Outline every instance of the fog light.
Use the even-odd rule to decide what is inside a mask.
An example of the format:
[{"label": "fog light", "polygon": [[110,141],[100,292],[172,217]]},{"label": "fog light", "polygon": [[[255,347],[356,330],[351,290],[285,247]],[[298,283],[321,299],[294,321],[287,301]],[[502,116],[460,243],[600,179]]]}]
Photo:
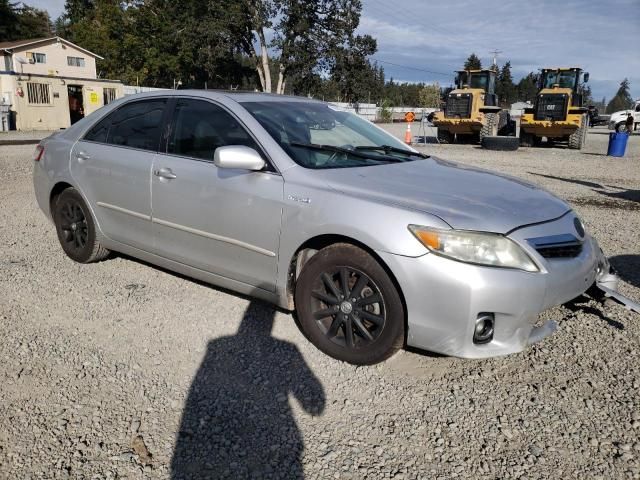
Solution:
[{"label": "fog light", "polygon": [[473,339],[473,343],[478,344],[484,344],[489,342],[493,339],[494,329],[494,315],[491,313],[480,313],[476,321],[474,331]]}]

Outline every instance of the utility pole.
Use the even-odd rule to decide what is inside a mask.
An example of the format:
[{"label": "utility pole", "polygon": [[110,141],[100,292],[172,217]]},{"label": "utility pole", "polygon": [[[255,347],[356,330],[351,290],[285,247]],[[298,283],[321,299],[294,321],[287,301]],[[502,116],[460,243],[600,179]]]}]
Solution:
[{"label": "utility pole", "polygon": [[489,52],[490,53],[493,55],[493,60],[492,67],[496,72],[498,69],[497,61],[497,57],[500,53],[504,53],[502,51],[498,50],[494,50]]}]

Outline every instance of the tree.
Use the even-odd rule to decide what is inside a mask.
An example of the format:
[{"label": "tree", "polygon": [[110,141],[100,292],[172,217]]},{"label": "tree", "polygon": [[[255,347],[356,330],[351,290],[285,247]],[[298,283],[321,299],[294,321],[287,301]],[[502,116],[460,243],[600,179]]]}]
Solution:
[{"label": "tree", "polygon": [[634,103],[632,98],[630,94],[630,83],[626,77],[620,84],[618,91],[612,99],[607,106],[606,113],[613,113],[617,111],[628,109],[632,107]]},{"label": "tree", "polygon": [[582,89],[581,90],[582,96],[583,106],[587,106],[595,104],[594,103],[594,99],[593,99],[591,87],[586,85],[582,85]]},{"label": "tree", "polygon": [[0,0],[0,41],[8,41],[47,37],[52,36],[53,27],[49,16],[46,11],[34,8],[24,4],[18,3],[13,3],[8,0]]},{"label": "tree", "polygon": [[[297,0],[244,0],[243,5],[249,19],[251,36],[245,35],[242,45],[245,52],[254,62],[262,90],[268,92],[272,92],[273,78],[269,60],[271,55],[277,59],[277,80],[276,93],[284,93],[288,77],[294,75],[302,78],[311,76],[319,69],[327,71],[331,69],[342,49],[352,47],[355,41],[354,33],[358,25],[362,6],[360,0],[322,0],[314,2],[301,2]],[[267,42],[267,29],[271,29],[275,32],[272,41]],[[367,44],[374,40],[368,36],[362,36],[360,42],[364,42],[364,37],[368,37]]]},{"label": "tree", "polygon": [[498,97],[500,105],[504,107],[508,107],[517,100],[517,91],[512,78],[510,61],[507,61],[500,70],[498,76],[496,84],[496,93]]},{"label": "tree", "polygon": [[18,9],[18,15],[19,19],[18,24],[18,34],[21,39],[51,37],[53,33],[53,25],[47,11],[39,9],[23,4]]},{"label": "tree", "polygon": [[478,56],[474,53],[472,53],[467,59],[464,64],[464,70],[478,70],[482,68],[481,61]]},{"label": "tree", "polygon": [[207,0],[193,0],[189,2],[177,2],[169,0],[149,0],[125,3],[116,0],[67,1],[67,10],[60,23],[68,39],[104,57],[98,65],[101,76],[120,79],[128,83],[171,88],[179,79],[184,87],[209,87],[228,88],[232,85],[253,88],[255,84],[253,69],[237,47],[241,42],[238,37],[249,30],[246,26],[246,13],[234,0],[218,0],[214,3]]},{"label": "tree", "polygon": [[434,84],[430,85],[424,85],[421,89],[419,93],[419,106],[425,108],[440,108],[441,104],[440,99],[441,94],[440,87],[439,83],[435,82]]},{"label": "tree", "polygon": [[528,101],[534,103],[538,88],[538,74],[531,72],[518,82],[516,89],[517,91],[517,99],[521,101]]},{"label": "tree", "polygon": [[8,41],[15,40],[17,37],[18,15],[16,9],[17,4],[8,2],[10,0],[0,0],[0,41]]}]

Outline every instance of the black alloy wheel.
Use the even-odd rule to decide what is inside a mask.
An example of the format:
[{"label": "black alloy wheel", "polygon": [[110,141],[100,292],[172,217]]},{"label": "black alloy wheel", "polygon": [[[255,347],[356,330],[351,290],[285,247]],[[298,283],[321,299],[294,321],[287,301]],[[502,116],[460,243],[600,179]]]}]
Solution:
[{"label": "black alloy wheel", "polygon": [[72,250],[77,253],[81,252],[87,245],[89,236],[87,220],[80,204],[75,199],[67,197],[60,202],[59,209],[61,216],[60,228],[62,232],[62,238],[67,248]]},{"label": "black alloy wheel", "polygon": [[52,201],[52,213],[59,241],[65,253],[76,262],[87,263],[102,260],[108,256],[109,250],[102,246],[97,239],[94,220],[84,200],[77,190],[68,188]]},{"label": "black alloy wheel", "polygon": [[314,287],[311,293],[311,310],[319,328],[329,340],[343,347],[358,349],[375,341],[383,330],[386,319],[386,311],[383,297],[379,289],[369,276],[354,268],[347,266],[341,266],[330,271],[322,272],[316,280]]},{"label": "black alloy wheel", "polygon": [[308,339],[323,352],[339,360],[362,365],[378,363],[388,358],[404,345],[405,317],[404,305],[396,285],[385,268],[367,252],[356,246],[344,243],[337,243],[319,250],[306,262],[296,282],[295,295],[295,304],[301,329]]}]

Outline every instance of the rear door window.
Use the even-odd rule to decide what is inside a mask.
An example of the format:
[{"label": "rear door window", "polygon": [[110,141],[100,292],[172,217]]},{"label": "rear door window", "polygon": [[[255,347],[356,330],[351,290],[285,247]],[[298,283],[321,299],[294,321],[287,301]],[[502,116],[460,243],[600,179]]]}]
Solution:
[{"label": "rear door window", "polygon": [[127,147],[153,151],[157,151],[159,144],[164,110],[166,102],[163,98],[156,100],[140,101],[125,105],[111,115],[111,122],[107,137],[107,143]]},{"label": "rear door window", "polygon": [[84,140],[152,151],[158,150],[162,128],[163,115],[167,99],[154,99],[135,102],[123,105],[93,126],[85,135]]}]

